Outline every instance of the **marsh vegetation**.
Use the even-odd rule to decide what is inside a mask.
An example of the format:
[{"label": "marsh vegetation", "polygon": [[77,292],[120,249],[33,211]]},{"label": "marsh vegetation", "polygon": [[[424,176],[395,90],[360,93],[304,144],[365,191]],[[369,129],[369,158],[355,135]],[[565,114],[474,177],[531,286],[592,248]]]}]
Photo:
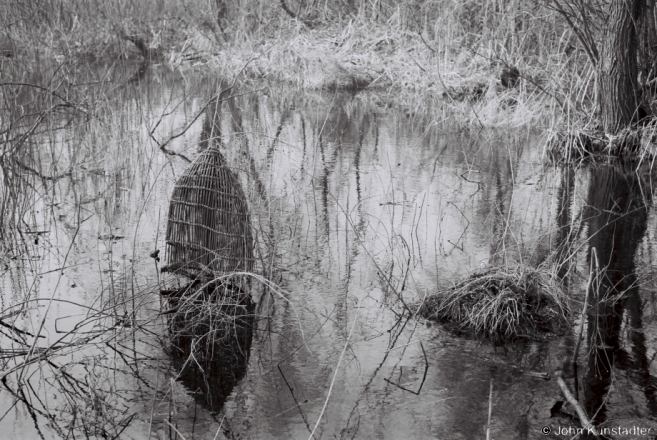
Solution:
[{"label": "marsh vegetation", "polygon": [[464,438],[544,438],[543,427],[593,427],[604,436],[611,427],[657,429],[657,306],[655,299],[656,218],[653,205],[655,144],[655,3],[647,0],[606,1],[554,0],[436,1],[168,0],[6,0],[0,7],[0,437],[11,439]]}]

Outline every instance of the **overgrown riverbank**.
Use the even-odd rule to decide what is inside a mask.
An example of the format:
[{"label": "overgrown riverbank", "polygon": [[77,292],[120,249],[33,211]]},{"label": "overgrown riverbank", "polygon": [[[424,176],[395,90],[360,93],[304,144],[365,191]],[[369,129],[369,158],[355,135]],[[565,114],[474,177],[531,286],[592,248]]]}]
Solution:
[{"label": "overgrown riverbank", "polygon": [[553,10],[530,1],[517,0],[503,4],[471,2],[379,2],[371,3],[351,1],[342,6],[294,4],[276,1],[195,3],[187,5],[172,0],[139,2],[118,0],[109,2],[53,0],[45,3],[11,3],[5,7],[6,32],[0,44],[5,55],[17,58],[51,58],[62,64],[87,63],[93,60],[145,59],[186,72],[192,70],[212,71],[221,76],[258,83],[281,82],[307,90],[361,90],[390,91],[402,101],[416,98],[442,100],[459,112],[459,120],[482,126],[519,126],[531,123],[554,127],[591,125],[593,72],[584,50],[579,48],[576,36],[563,17]]}]

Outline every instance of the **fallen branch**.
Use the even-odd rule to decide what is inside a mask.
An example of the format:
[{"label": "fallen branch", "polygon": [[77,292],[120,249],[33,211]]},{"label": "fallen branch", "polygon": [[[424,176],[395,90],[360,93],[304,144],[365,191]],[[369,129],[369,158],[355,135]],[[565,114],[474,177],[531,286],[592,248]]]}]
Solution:
[{"label": "fallen branch", "polygon": [[561,376],[557,374],[557,381],[565,398],[568,402],[575,410],[583,428],[587,430],[587,432],[593,434],[596,438],[600,438],[597,428],[593,424],[589,419],[586,413],[579,403],[570,391],[567,385]]}]

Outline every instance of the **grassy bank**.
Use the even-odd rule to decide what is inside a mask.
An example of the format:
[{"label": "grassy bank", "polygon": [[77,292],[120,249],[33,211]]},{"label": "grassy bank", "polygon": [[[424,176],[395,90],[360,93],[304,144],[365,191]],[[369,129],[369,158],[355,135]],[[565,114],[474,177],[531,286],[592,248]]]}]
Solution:
[{"label": "grassy bank", "polygon": [[[535,1],[513,0],[507,2],[389,1],[366,2],[353,0],[334,5],[273,0],[225,2],[221,0],[196,2],[165,0],[116,0],[105,2],[94,0],[51,0],[44,2],[12,0],[2,7],[2,20],[6,30],[0,41],[3,54],[15,57],[47,57],[61,63],[78,63],[92,60],[147,59],[181,70],[198,69],[215,72],[219,75],[246,80],[289,83],[306,90],[333,89],[391,91],[401,100],[420,97],[443,100],[461,112],[467,122],[484,126],[516,126],[534,122],[555,126],[587,126],[593,113],[593,72],[584,50],[580,49],[576,37],[561,15]],[[502,81],[503,73],[515,70],[519,73],[517,81]]]}]

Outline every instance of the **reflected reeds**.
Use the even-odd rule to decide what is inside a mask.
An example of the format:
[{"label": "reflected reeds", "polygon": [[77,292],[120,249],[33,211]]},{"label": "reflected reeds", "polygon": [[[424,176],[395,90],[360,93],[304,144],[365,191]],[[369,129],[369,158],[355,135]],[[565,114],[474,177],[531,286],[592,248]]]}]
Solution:
[{"label": "reflected reeds", "polygon": [[[169,100],[186,100],[173,88],[157,94],[148,93],[158,82],[135,84],[128,82],[133,67],[102,66],[97,70],[90,66],[51,65],[40,68],[16,64],[5,70],[3,62],[0,113],[2,136],[0,207],[3,213],[0,225],[0,297],[2,404],[0,423],[11,437],[19,429],[21,438],[54,437],[118,438],[130,430],[137,414],[128,403],[156,388],[157,376],[164,369],[158,365],[155,336],[165,327],[152,306],[159,303],[156,273],[148,254],[156,245],[159,224],[158,199],[171,187],[162,178],[163,170],[175,167],[149,140],[150,123]],[[180,110],[167,113],[174,121],[184,116]],[[164,182],[165,192],[155,189]]]},{"label": "reflected reeds", "polygon": [[[604,240],[626,229],[611,253],[630,243],[634,267],[600,263],[615,272],[635,272],[605,283],[610,290],[620,286],[621,321],[619,337],[605,340],[604,324],[618,329],[618,321],[599,321],[606,308],[591,309],[585,317],[591,328],[593,357],[614,354],[612,379],[634,387],[642,416],[654,414],[650,345],[655,330],[650,285],[645,282],[654,255],[654,217],[650,196],[623,206],[625,194],[650,193],[642,178],[596,176],[589,170],[543,168],[539,132],[476,130],[444,122],[443,110],[425,111],[412,106],[389,108],[384,97],[311,95],[271,88],[265,93],[236,92],[207,104],[222,81],[198,77],[186,84],[150,68],[140,82],[128,82],[135,69],[126,74],[113,99],[98,103],[92,120],[80,119],[55,135],[31,139],[42,149],[24,148],[21,162],[37,171],[5,166],[9,195],[1,204],[14,228],[1,231],[11,241],[23,234],[23,243],[2,243],[14,255],[28,247],[34,273],[15,264],[3,277],[2,321],[33,335],[68,338],[50,349],[51,341],[38,338],[32,363],[23,367],[35,338],[3,326],[3,350],[12,357],[5,402],[15,406],[1,422],[35,433],[30,414],[23,411],[30,403],[44,432],[55,422],[63,433],[116,436],[123,427],[135,438],[175,438],[177,429],[185,438],[231,425],[227,438],[307,438],[317,423],[315,436],[357,438],[367,432],[380,438],[479,437],[485,425],[490,378],[495,380],[492,437],[503,439],[518,431],[529,437],[547,423],[541,412],[559,395],[553,383],[535,379],[560,368],[570,340],[553,339],[496,348],[456,336],[404,314],[406,305],[489,265],[554,264],[576,305],[581,298],[588,240]],[[230,203],[248,210],[253,245],[252,262],[240,257],[215,272],[253,267],[271,288],[250,296],[233,283],[217,281],[211,265],[227,259],[211,248],[231,249],[233,242],[207,245],[209,236],[233,223],[226,217],[200,214],[187,222],[204,224],[206,233],[189,232],[188,239],[209,249],[189,285],[158,273],[166,239],[166,209],[176,181],[181,182],[188,163],[213,148],[241,194]],[[591,371],[586,395],[594,408],[594,393],[607,393],[607,421],[624,414],[625,398]],[[31,292],[27,311],[11,295],[17,289]],[[236,246],[241,249],[247,241],[244,229]],[[46,313],[43,306],[53,297],[53,307]],[[623,215],[625,208],[644,213]],[[619,348],[604,352],[607,342]],[[37,331],[45,313],[44,331]],[[599,358],[592,367],[605,367]]]}]

